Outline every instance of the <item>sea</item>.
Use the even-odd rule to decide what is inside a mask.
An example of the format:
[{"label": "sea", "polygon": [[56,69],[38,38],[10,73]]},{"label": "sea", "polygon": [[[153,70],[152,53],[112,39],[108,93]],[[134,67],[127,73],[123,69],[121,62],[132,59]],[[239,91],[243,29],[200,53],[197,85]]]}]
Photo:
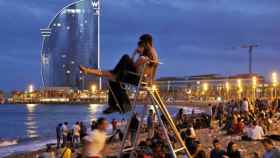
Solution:
[{"label": "sea", "polygon": [[[56,141],[55,135],[56,137],[55,129],[58,124],[67,121],[70,128],[76,121],[83,121],[88,128],[89,128],[92,120],[95,120],[100,117],[105,117],[110,121],[113,119],[121,120],[123,119],[127,119],[129,115],[116,113],[108,115],[103,115],[102,112],[107,106],[103,104],[75,105],[57,105],[25,104],[15,104],[17,105],[9,104],[0,104],[0,157],[4,157],[12,154],[16,154],[25,152],[38,150],[44,148],[48,144],[55,143]],[[202,111],[198,108],[192,107],[168,106],[169,113],[174,116],[179,108],[183,108],[185,113],[190,114],[194,108],[195,113],[199,113]],[[137,106],[136,109],[137,112],[142,113],[144,109],[143,106]]]}]

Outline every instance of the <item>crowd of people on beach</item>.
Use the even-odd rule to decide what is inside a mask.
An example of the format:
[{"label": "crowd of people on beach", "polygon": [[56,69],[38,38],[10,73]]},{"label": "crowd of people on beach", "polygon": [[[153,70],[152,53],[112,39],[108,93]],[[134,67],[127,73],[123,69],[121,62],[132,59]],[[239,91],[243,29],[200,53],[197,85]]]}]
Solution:
[{"label": "crowd of people on beach", "polygon": [[276,134],[269,134],[271,129],[272,123],[279,120],[279,116],[278,116],[280,108],[277,100],[271,101],[266,99],[260,100],[258,99],[253,102],[248,100],[246,97],[242,100],[232,100],[228,102],[219,103],[216,105],[209,104],[201,118],[188,117],[187,115],[183,114],[181,109],[178,113],[175,120],[179,129],[183,129],[187,127],[186,131],[181,132],[182,137],[185,141],[190,152],[194,158],[203,158],[207,157],[206,155],[211,158],[235,158],[248,157],[248,155],[243,155],[238,148],[237,142],[232,141],[228,142],[227,150],[223,150],[219,138],[213,140],[213,148],[208,155],[206,151],[202,149],[199,141],[201,137],[196,135],[193,128],[197,129],[207,127],[211,132],[211,129],[224,133],[224,136],[239,137],[238,143],[245,141],[261,141],[265,150],[262,157],[258,152],[251,153],[250,157],[256,158],[260,157],[269,158],[280,157],[280,150],[274,146],[273,140],[279,141],[280,135]]},{"label": "crowd of people on beach", "polygon": [[[173,118],[184,142],[193,158],[244,158],[248,157],[257,158],[280,158],[280,151],[274,142],[280,140],[280,135],[270,133],[273,122],[280,120],[279,113],[280,108],[277,101],[259,100],[252,102],[245,98],[242,100],[235,100],[216,104],[209,104],[203,113],[199,114],[187,114],[181,108]],[[110,135],[107,130],[109,123],[105,118],[100,118],[96,121],[93,120],[89,131],[83,122],[76,122],[70,129],[67,122],[57,125],[57,147],[59,152],[59,157],[64,158],[80,157],[91,158],[107,156],[108,157],[114,157],[106,148],[113,144],[119,144],[124,139],[126,121],[113,119],[111,122],[112,129]],[[154,111],[149,109],[143,126],[139,127],[141,119],[137,113],[134,113],[128,128],[128,136],[130,140],[126,147],[129,148],[136,142],[137,146],[133,152],[135,157],[144,158],[169,158],[173,157],[167,139],[164,134],[164,129],[159,124]],[[221,142],[221,138],[217,137],[212,140],[212,149],[205,148],[204,137],[197,132],[202,129],[210,130],[215,130],[223,133],[223,136],[229,136],[240,138],[226,142],[227,146],[222,146],[225,142]],[[240,142],[260,142],[265,150],[262,154],[256,150],[248,155],[243,152],[250,149],[240,149]],[[178,142],[173,133],[169,133],[169,138],[174,147]],[[136,135],[138,128],[140,128],[141,138],[136,140]],[[130,153],[122,153],[122,157],[129,157]]]}]

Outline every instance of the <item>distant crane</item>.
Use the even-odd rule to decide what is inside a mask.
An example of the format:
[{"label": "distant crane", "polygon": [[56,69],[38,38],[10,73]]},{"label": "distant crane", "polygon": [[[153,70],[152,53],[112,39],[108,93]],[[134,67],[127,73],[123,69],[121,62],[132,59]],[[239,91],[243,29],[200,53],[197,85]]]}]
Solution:
[{"label": "distant crane", "polygon": [[241,48],[247,48],[248,49],[249,59],[249,73],[251,76],[252,72],[252,59],[253,49],[258,47],[258,45],[256,44],[250,44],[246,45],[241,45]]},{"label": "distant crane", "polygon": [[[252,72],[252,61],[253,63],[252,59],[253,61],[252,57],[253,53],[253,49],[258,47],[260,45],[254,44],[245,44],[237,47],[238,49],[239,48],[244,48],[248,49],[249,59],[248,65],[249,69],[249,73],[251,76]],[[236,47],[232,47],[231,49],[235,49]]]}]

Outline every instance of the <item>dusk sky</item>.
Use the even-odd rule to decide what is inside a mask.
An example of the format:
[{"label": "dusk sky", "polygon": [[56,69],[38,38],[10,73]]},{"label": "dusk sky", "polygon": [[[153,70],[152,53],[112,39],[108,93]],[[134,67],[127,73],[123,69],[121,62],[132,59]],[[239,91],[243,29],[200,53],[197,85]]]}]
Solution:
[{"label": "dusk sky", "polygon": [[[253,71],[268,77],[272,71],[280,71],[280,0],[102,0],[101,37],[102,68],[107,69],[112,68],[116,63],[121,55],[125,53],[130,53],[134,50],[139,36],[143,33],[150,33],[154,36],[155,46],[158,51],[160,59],[164,64],[160,66],[158,76],[184,76],[201,74],[216,73],[226,75],[248,72],[248,50],[237,47],[243,44],[259,44],[260,46],[254,50],[253,62]],[[75,1],[69,0],[0,0],[0,14],[1,22],[0,29],[1,33],[0,40],[0,70],[1,74],[0,79],[0,89],[8,91],[16,89],[22,90],[32,83],[37,87],[41,87],[40,62],[40,52],[42,40],[40,36],[40,29],[45,28],[56,13],[58,11],[66,5]]]}]

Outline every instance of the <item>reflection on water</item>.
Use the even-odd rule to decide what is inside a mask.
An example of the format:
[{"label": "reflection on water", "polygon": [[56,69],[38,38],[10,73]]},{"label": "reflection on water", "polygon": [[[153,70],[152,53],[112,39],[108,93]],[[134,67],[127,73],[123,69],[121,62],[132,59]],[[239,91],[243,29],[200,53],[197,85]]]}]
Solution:
[{"label": "reflection on water", "polygon": [[29,113],[30,113],[34,112],[35,108],[36,108],[37,104],[26,104],[27,109]]},{"label": "reflection on water", "polygon": [[104,105],[100,104],[89,104],[88,108],[89,114],[88,118],[90,119],[88,120],[96,120],[97,117],[96,114],[101,112],[102,110],[103,112]]},{"label": "reflection on water", "polygon": [[26,130],[27,136],[30,138],[38,137],[37,126],[36,118],[36,114],[34,113],[36,109],[37,104],[27,104],[26,106],[27,110],[26,121],[25,120]]}]

